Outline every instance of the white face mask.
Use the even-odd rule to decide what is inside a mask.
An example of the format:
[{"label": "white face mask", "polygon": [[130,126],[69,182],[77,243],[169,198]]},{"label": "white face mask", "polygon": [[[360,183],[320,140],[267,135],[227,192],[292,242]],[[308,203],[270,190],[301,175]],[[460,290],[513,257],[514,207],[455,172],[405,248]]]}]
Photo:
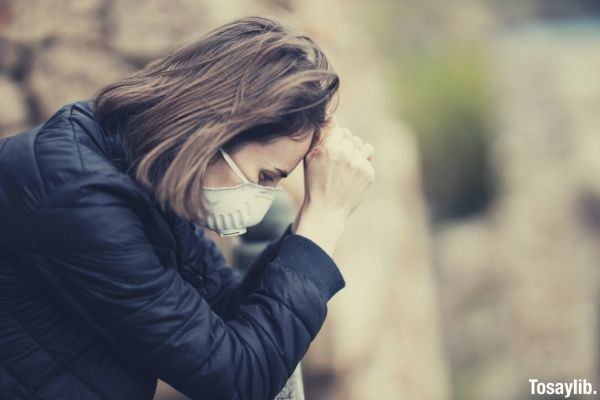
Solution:
[{"label": "white face mask", "polygon": [[224,150],[219,149],[224,159],[241,181],[241,183],[233,187],[212,188],[208,187],[203,187],[208,214],[202,218],[206,227],[217,232],[222,236],[234,236],[244,234],[247,227],[256,225],[263,219],[272,203],[276,192],[282,189],[281,187],[268,187],[250,182],[240,169]]}]

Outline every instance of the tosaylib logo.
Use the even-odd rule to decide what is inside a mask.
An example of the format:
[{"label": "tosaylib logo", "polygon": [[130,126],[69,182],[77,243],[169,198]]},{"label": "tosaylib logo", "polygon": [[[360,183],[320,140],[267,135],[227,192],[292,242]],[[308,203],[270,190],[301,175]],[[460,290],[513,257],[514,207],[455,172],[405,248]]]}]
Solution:
[{"label": "tosaylib logo", "polygon": [[534,395],[561,395],[565,398],[569,398],[573,395],[588,395],[597,394],[597,390],[593,389],[593,385],[585,379],[575,379],[571,382],[543,382],[538,379],[529,379],[531,394]]}]

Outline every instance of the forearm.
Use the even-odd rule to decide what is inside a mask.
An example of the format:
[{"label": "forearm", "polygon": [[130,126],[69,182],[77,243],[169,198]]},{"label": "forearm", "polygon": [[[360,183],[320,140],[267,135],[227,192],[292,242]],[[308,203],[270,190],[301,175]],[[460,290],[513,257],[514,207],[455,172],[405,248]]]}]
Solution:
[{"label": "forearm", "polygon": [[243,300],[243,298],[254,291],[266,267],[275,257],[278,253],[282,242],[285,237],[293,233],[291,222],[283,233],[276,239],[268,243],[252,263],[247,272],[242,279],[234,269],[222,263],[214,272],[214,279],[217,279],[212,287],[217,287],[216,293],[207,298],[212,308],[224,319],[229,319],[233,317]]},{"label": "forearm", "polygon": [[283,233],[277,239],[270,242],[261,252],[252,263],[248,271],[244,277],[241,287],[240,295],[246,295],[251,292],[258,282],[265,268],[275,257],[278,253],[282,242],[285,237],[293,233],[293,225],[290,223]]},{"label": "forearm", "polygon": [[295,233],[311,240],[322,248],[329,256],[333,256],[337,243],[343,232],[345,224],[345,217],[336,210],[330,210],[308,203],[302,208],[296,221]]},{"label": "forearm", "polygon": [[271,262],[279,252],[283,239],[289,235],[296,234],[309,239],[320,247],[327,254],[332,257],[336,246],[344,228],[344,216],[335,210],[327,210],[323,207],[315,206],[305,202],[299,211],[294,222],[288,226],[282,235],[276,240],[269,243],[252,264],[242,282],[230,286],[216,297],[212,303],[214,308],[226,318],[232,318],[243,298],[254,291],[266,266]]}]

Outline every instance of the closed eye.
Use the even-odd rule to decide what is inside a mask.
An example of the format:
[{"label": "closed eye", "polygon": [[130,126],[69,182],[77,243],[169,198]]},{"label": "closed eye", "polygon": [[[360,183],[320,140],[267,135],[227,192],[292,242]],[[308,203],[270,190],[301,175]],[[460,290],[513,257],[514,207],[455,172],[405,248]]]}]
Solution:
[{"label": "closed eye", "polygon": [[277,179],[270,175],[265,173],[261,173],[259,176],[259,184],[266,186],[273,185],[274,185],[277,180]]}]

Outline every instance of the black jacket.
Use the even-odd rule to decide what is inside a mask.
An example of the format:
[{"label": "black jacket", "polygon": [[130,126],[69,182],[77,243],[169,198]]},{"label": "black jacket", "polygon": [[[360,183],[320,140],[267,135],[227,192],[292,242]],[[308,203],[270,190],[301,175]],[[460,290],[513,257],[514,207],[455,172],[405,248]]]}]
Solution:
[{"label": "black jacket", "polygon": [[0,399],[152,399],[158,377],[193,399],[271,399],[281,389],[324,322],[327,302],[345,283],[335,263],[317,244],[302,236],[291,233],[290,228],[264,251],[243,280],[227,265],[213,242],[191,224],[167,210],[161,210],[145,190],[126,173],[119,137],[105,134],[95,118],[91,101],[87,100],[65,105],[44,123],[27,132],[0,140]]}]

